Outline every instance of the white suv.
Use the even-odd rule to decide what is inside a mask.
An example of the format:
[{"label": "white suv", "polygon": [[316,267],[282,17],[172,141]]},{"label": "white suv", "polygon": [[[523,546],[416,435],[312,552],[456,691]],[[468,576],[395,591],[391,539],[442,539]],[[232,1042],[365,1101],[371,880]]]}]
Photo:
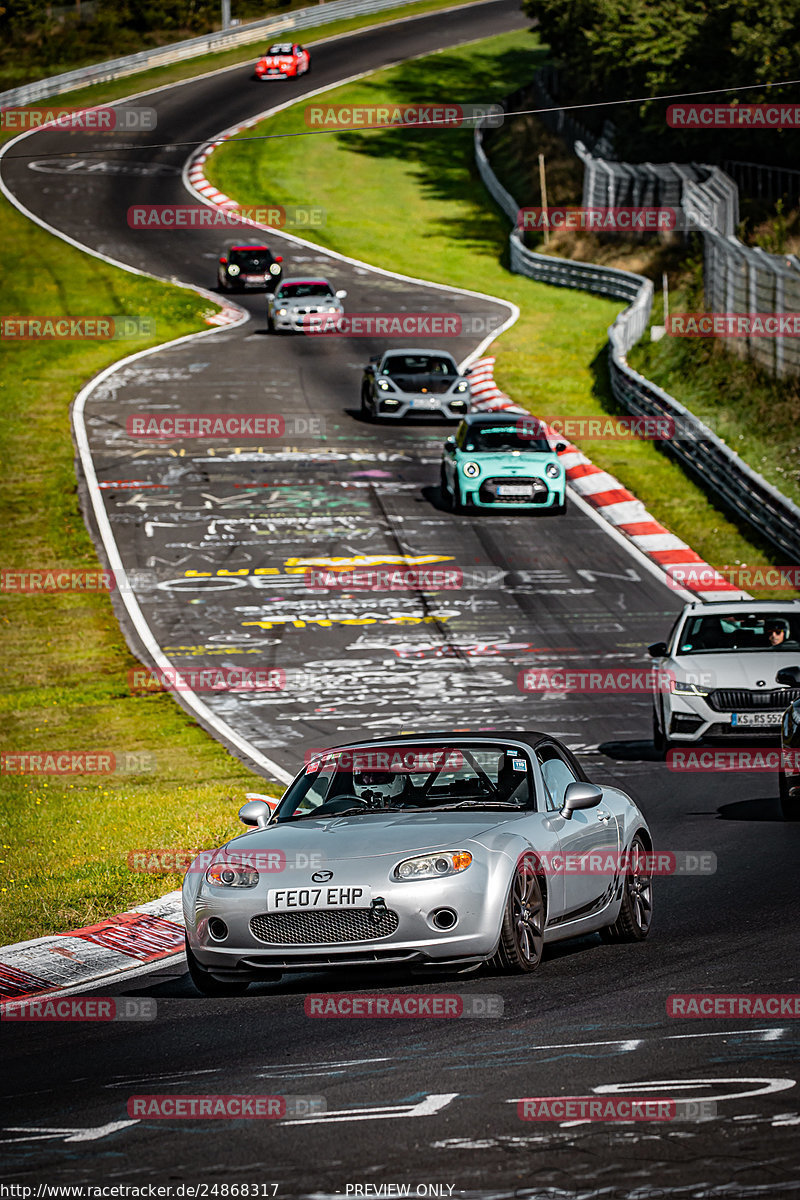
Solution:
[{"label": "white suv", "polygon": [[656,748],[663,751],[671,744],[697,743],[705,738],[778,738],[783,714],[791,702],[800,697],[800,689],[776,684],[777,671],[797,663],[800,652],[800,600],[768,601],[746,600],[708,603],[694,602],[685,605],[666,641],[650,645],[649,654],[659,662],[654,692],[653,737]]}]

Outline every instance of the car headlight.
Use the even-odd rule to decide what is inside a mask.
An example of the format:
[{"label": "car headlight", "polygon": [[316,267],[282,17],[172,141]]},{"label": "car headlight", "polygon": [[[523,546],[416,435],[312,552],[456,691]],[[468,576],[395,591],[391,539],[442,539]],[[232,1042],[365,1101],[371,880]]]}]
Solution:
[{"label": "car headlight", "polygon": [[277,275],[281,273],[282,267],[277,263],[272,263],[269,268],[269,273],[273,275]]},{"label": "car headlight", "polygon": [[330,312],[331,313],[336,313],[340,311],[339,307],[337,306],[330,306],[326,311]]},{"label": "car headlight", "polygon": [[227,268],[227,273],[231,276],[237,276],[240,272],[240,267],[235,264],[229,264]]},{"label": "car headlight", "polygon": [[455,387],[455,392],[460,393],[466,392],[468,390],[469,386],[468,382],[461,380]]},{"label": "car headlight", "polygon": [[671,691],[675,694],[688,695],[704,697],[709,694],[709,690],[694,683],[678,681],[673,679],[671,682]]},{"label": "car headlight", "polygon": [[380,378],[377,381],[377,385],[380,390],[386,391],[390,390],[391,386],[388,380]]},{"label": "car headlight", "polygon": [[561,469],[559,465],[555,463],[549,463],[546,468],[546,475],[551,478],[555,478],[559,476],[561,472]]},{"label": "car headlight", "polygon": [[257,886],[259,879],[259,873],[256,869],[249,867],[244,867],[237,863],[232,863],[223,859],[215,862],[208,868],[205,874],[205,881],[216,887],[229,888],[251,888]]},{"label": "car headlight", "polygon": [[480,465],[477,463],[472,461],[468,461],[463,464],[463,472],[468,478],[473,478],[480,474]]},{"label": "car headlight", "polygon": [[287,315],[287,311],[289,311],[285,308],[278,308],[276,311],[276,315],[281,315],[279,316]]},{"label": "car headlight", "polygon": [[472,856],[469,851],[457,850],[421,856],[403,860],[395,866],[392,872],[392,878],[399,881],[430,879],[451,876],[466,870],[472,862]]}]

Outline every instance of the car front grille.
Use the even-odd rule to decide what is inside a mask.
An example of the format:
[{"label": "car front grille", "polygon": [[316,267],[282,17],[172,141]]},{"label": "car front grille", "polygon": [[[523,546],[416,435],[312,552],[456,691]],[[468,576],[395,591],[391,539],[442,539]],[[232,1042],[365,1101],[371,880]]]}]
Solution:
[{"label": "car front grille", "polygon": [[254,936],[263,942],[274,945],[301,945],[349,943],[371,941],[391,935],[398,928],[399,920],[396,912],[386,909],[357,908],[353,909],[306,911],[301,912],[264,914],[253,917],[250,922],[250,929]]},{"label": "car front grille", "polygon": [[707,701],[710,708],[718,712],[741,711],[783,710],[789,707],[795,700],[800,699],[800,688],[776,690],[754,691],[746,689],[717,689],[708,694]]},{"label": "car front grille", "polygon": [[[482,481],[479,491],[479,498],[482,503],[523,504],[543,504],[549,496],[549,490],[546,484],[539,478],[518,477],[510,476],[509,477],[491,478]],[[525,496],[498,496],[496,488],[500,485],[508,485],[517,486],[532,485],[534,494]]]}]

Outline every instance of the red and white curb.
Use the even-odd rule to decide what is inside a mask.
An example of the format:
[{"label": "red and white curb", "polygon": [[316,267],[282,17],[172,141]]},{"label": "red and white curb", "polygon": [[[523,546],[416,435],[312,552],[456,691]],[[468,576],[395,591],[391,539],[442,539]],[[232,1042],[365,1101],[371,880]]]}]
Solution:
[{"label": "red and white curb", "polygon": [[[749,598],[748,594],[734,586],[679,538],[654,519],[642,503],[614,477],[597,466],[571,442],[559,456],[564,465],[569,486],[619,532],[623,534],[675,583],[676,589],[692,593],[702,600],[713,600],[721,598]],[[503,411],[531,415],[511,401],[496,385],[493,374],[495,357],[486,357],[475,362],[469,370],[475,410],[488,412]],[[565,438],[549,426],[545,426],[551,445]]]},{"label": "red and white curb", "polygon": [[94,984],[105,978],[118,977],[129,971],[175,954],[184,948],[184,929],[180,891],[174,891],[160,898],[78,930],[44,937],[0,948],[0,1012],[2,1005],[79,986]]}]

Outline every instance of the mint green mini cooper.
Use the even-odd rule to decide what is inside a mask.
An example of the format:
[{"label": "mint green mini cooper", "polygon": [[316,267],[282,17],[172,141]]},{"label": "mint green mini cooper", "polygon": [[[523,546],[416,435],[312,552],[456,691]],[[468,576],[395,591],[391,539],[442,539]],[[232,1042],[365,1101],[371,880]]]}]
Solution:
[{"label": "mint green mini cooper", "polygon": [[545,437],[531,434],[531,419],[502,413],[469,415],[460,424],[455,435],[446,439],[441,467],[441,490],[443,499],[455,512],[467,508],[528,508],[563,513],[566,508],[566,475],[558,455],[567,445],[559,441],[553,450]]}]

